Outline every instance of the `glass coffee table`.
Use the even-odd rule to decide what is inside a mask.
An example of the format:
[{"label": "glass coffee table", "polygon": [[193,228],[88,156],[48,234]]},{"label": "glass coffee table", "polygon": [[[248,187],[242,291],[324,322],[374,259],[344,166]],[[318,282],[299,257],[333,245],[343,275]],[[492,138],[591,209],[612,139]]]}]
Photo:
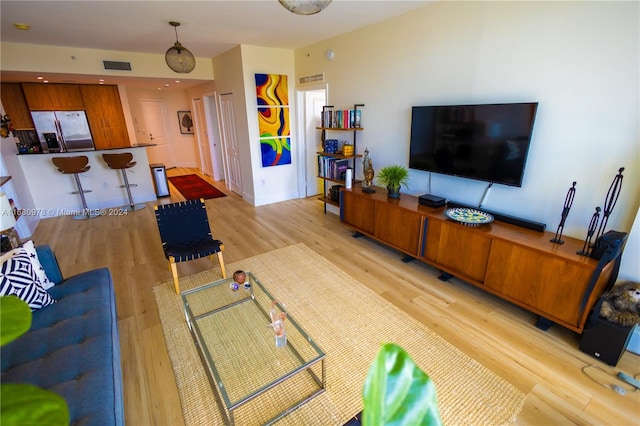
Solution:
[{"label": "glass coffee table", "polygon": [[273,302],[279,310],[285,310],[265,288],[251,272],[247,272],[247,285],[236,290],[232,289],[233,279],[229,278],[210,283],[181,293],[186,319],[223,416],[227,423],[271,424],[278,420],[319,394],[325,391],[325,354],[288,312],[285,321],[286,345],[281,336],[277,341],[269,313]]}]

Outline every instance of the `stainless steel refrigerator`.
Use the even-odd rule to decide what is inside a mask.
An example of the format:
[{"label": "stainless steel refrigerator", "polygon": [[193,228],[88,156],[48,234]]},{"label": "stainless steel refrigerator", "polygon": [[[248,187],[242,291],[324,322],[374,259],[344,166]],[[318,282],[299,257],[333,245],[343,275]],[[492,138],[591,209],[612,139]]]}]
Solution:
[{"label": "stainless steel refrigerator", "polygon": [[85,111],[33,111],[31,113],[38,136],[44,152],[63,152],[86,151],[95,149]]}]

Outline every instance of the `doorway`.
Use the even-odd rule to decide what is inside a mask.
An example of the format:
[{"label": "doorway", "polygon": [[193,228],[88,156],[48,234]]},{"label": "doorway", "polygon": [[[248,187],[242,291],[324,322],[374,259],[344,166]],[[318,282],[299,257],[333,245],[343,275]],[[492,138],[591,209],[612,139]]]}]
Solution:
[{"label": "doorway", "polygon": [[205,115],[204,104],[202,98],[196,98],[192,100],[194,116],[196,140],[198,148],[200,172],[208,176],[213,176],[212,156],[209,147],[209,142],[207,121],[205,119]]},{"label": "doorway", "polygon": [[149,161],[150,164],[162,164],[168,168],[175,167],[175,159],[170,129],[168,127],[169,121],[167,109],[165,102],[160,100],[141,100],[141,106],[148,140],[144,141],[155,145],[146,148]]},{"label": "doorway", "polygon": [[300,105],[299,113],[300,115],[298,120],[302,125],[299,130],[300,134],[298,140],[300,140],[298,178],[299,184],[299,198],[314,196],[323,193],[323,185],[322,180],[317,178],[318,170],[318,161],[317,152],[322,150],[321,132],[316,128],[321,126],[322,107],[327,105],[327,88],[326,84],[321,84],[297,89],[298,104]]},{"label": "doorway", "polygon": [[222,147],[220,129],[218,115],[218,111],[217,102],[218,96],[216,92],[204,94],[203,96],[204,116],[205,114],[207,132],[209,149],[211,155],[213,174],[213,179],[216,181],[221,181],[225,179],[224,167],[222,157]]},{"label": "doorway", "polygon": [[234,106],[233,93],[220,94],[220,132],[222,136],[224,155],[226,161],[225,180],[229,189],[242,196],[241,162],[240,159],[237,139]]}]

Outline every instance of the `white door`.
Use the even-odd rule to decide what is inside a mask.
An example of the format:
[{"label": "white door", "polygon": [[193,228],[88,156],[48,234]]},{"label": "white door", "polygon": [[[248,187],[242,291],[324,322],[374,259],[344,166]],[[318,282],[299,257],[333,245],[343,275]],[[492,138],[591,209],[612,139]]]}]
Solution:
[{"label": "white door", "polygon": [[299,110],[298,121],[303,124],[299,130],[298,136],[300,148],[299,155],[298,179],[300,183],[298,186],[299,197],[308,197],[323,193],[323,181],[317,177],[318,171],[318,161],[317,152],[322,150],[321,131],[317,129],[321,124],[322,107],[327,104],[327,88],[325,84],[311,86],[297,89],[297,97],[298,101],[301,106]]},{"label": "white door", "polygon": [[317,152],[322,150],[321,132],[316,128],[321,126],[321,121],[322,109],[327,103],[325,90],[315,90],[305,92],[306,96],[305,115],[305,136],[306,180],[306,191],[305,196],[312,196],[323,193],[323,181],[317,177],[318,173],[318,167]]},{"label": "white door", "polygon": [[233,98],[233,93],[228,93],[220,95],[220,125],[226,163],[227,164],[226,173],[226,182],[229,189],[241,195],[242,195],[241,165],[240,161],[235,122]]},{"label": "white door", "polygon": [[211,157],[208,140],[208,127],[205,118],[204,107],[202,98],[193,99],[192,105],[193,103],[195,130],[195,134],[197,142],[200,161],[200,169],[202,173],[209,176],[213,176]]},{"label": "white door", "polygon": [[147,148],[147,153],[150,164],[163,164],[166,168],[175,167],[175,157],[173,151],[172,141],[170,129],[168,128],[169,122],[168,114],[165,102],[157,100],[141,100],[141,104],[145,126],[146,142],[155,145]]},{"label": "white door", "polygon": [[222,157],[222,149],[220,139],[220,130],[217,112],[217,95],[213,93],[203,95],[204,111],[208,133],[209,150],[211,154],[212,167],[213,171],[213,179],[216,181],[221,181],[225,179]]}]

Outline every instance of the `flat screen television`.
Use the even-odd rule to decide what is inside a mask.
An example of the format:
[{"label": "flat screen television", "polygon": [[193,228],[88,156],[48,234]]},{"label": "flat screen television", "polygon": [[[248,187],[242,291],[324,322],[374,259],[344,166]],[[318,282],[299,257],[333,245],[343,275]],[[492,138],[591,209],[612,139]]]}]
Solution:
[{"label": "flat screen television", "polygon": [[439,106],[413,106],[412,111],[409,168],[520,187],[522,182],[536,114],[538,103],[513,103]]}]

